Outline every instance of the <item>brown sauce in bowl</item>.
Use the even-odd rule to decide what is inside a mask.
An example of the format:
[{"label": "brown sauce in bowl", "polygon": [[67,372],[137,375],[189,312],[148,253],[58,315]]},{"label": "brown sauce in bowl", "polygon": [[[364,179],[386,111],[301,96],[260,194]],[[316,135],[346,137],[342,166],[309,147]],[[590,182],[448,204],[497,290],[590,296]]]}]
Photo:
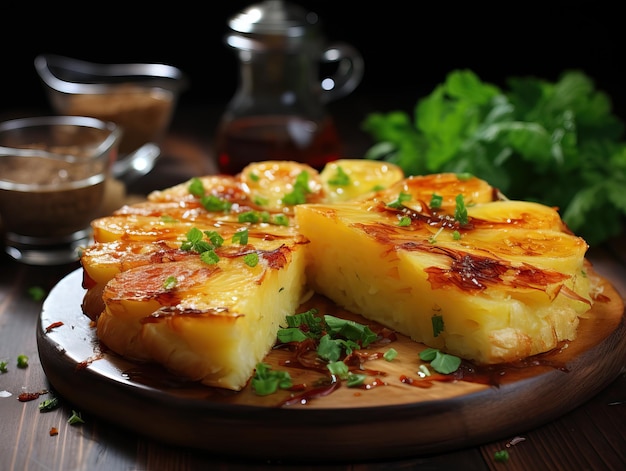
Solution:
[{"label": "brown sauce in bowl", "polygon": [[111,89],[110,93],[102,94],[80,94],[66,96],[67,103],[60,107],[63,114],[95,117],[105,121],[112,121],[122,127],[124,132],[120,145],[120,153],[124,155],[136,149],[147,142],[158,142],[169,124],[173,107],[174,96],[170,91],[154,88],[146,88],[131,84],[122,84]]}]

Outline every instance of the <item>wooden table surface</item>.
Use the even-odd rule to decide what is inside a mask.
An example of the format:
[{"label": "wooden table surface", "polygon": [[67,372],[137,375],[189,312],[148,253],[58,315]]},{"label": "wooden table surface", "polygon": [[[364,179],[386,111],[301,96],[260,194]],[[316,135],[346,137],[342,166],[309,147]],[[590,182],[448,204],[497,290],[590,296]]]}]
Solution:
[{"label": "wooden table surface", "polygon": [[[67,424],[73,408],[61,398],[61,407],[46,413],[40,412],[38,406],[47,396],[23,403],[17,399],[21,393],[51,389],[41,366],[36,345],[36,325],[43,303],[29,295],[29,288],[37,286],[48,291],[67,274],[79,267],[78,263],[51,267],[36,267],[19,264],[2,253],[0,257],[0,361],[7,361],[7,371],[0,374],[0,471],[76,471],[133,470],[185,471],[205,469],[239,470],[290,469],[348,470],[439,469],[491,470],[626,470],[626,357],[621,374],[595,397],[558,419],[532,430],[513,430],[499,441],[431,456],[421,456],[384,463],[363,462],[318,464],[271,462],[245,462],[233,457],[216,456],[200,451],[171,446],[140,436],[83,413],[84,424]],[[151,173],[127,186],[129,193],[142,195],[151,190],[167,187],[198,175],[213,173],[215,169],[211,147],[212,133],[219,115],[215,110],[199,108],[177,111],[169,134],[163,144],[163,155]],[[604,246],[591,250],[589,256],[597,271],[611,281],[623,297],[626,292],[626,240],[622,237]],[[345,157],[360,157],[369,144],[355,124],[341,117],[342,110],[338,108],[338,125],[345,142]],[[344,107],[346,116],[367,112],[358,102]],[[509,460],[501,463],[495,459],[496,451],[509,450]],[[17,355],[27,355],[29,360],[26,368],[17,368]],[[58,435],[49,434],[53,427],[58,428]]]}]

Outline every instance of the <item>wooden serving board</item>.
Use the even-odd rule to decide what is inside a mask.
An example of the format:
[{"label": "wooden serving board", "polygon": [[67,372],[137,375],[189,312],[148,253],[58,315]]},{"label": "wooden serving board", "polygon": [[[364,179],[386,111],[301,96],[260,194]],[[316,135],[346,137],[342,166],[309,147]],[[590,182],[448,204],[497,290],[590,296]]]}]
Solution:
[{"label": "wooden serving board", "polygon": [[[497,370],[498,386],[465,381],[433,382],[428,388],[409,385],[403,378],[418,378],[419,352],[424,347],[401,335],[391,345],[399,355],[391,362],[380,359],[367,362],[366,368],[377,372],[378,386],[368,389],[341,387],[329,395],[293,405],[282,404],[292,393],[284,391],[268,396],[257,396],[249,387],[238,393],[211,388],[174,378],[156,367],[135,364],[102,350],[89,319],[82,312],[82,268],[67,276],[52,290],[45,302],[38,322],[37,343],[43,368],[54,390],[84,411],[118,425],[166,443],[205,450],[218,454],[262,460],[283,460],[314,462],[358,461],[407,457],[446,451],[514,436],[563,415],[596,394],[618,376],[626,358],[626,332],[623,301],[611,283],[602,277],[603,299],[595,304],[588,318],[582,319],[577,339],[547,355],[537,365]],[[295,384],[311,384],[322,375],[310,370],[284,367],[282,363],[291,353],[275,349],[265,360],[276,368],[288,369]],[[325,298],[315,297],[302,308],[318,307],[321,312],[372,324],[360,317],[337,308]]]}]

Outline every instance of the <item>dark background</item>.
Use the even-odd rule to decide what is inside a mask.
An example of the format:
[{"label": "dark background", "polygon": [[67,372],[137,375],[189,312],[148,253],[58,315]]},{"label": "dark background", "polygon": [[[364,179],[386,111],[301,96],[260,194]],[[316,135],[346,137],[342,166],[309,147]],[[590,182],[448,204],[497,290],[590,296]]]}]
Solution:
[{"label": "dark background", "polygon": [[[554,80],[566,69],[581,69],[594,80],[597,88],[611,95],[616,114],[626,117],[623,65],[625,58],[623,17],[617,8],[607,7],[600,2],[462,2],[408,2],[393,0],[373,3],[369,2],[296,0],[298,4],[319,14],[327,40],[349,42],[362,53],[366,66],[364,79],[350,100],[376,96],[383,106],[389,96],[389,106],[412,109],[418,98],[427,94],[453,69],[470,68],[484,80],[504,87],[506,77],[531,75]],[[190,86],[181,97],[180,106],[223,106],[232,95],[237,85],[238,67],[235,53],[224,44],[228,18],[251,3],[233,0],[218,3],[177,1],[164,4],[155,2],[71,2],[38,4],[24,3],[5,3],[3,7],[2,86],[0,90],[0,111],[47,106],[46,96],[33,67],[33,58],[44,51],[96,62],[164,62],[180,67],[190,77]]]}]

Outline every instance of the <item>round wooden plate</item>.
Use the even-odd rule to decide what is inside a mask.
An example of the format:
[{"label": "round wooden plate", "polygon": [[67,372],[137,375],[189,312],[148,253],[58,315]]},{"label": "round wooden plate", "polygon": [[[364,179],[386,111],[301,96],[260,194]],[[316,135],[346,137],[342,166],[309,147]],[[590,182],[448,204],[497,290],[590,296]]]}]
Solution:
[{"label": "round wooden plate", "polygon": [[[331,394],[301,404],[281,405],[288,392],[260,397],[249,387],[238,393],[211,388],[174,378],[154,367],[132,363],[101,349],[90,321],[82,312],[82,270],[78,269],[67,276],[52,290],[45,302],[38,322],[37,343],[43,368],[53,388],[83,411],[139,433],[170,444],[196,448],[224,455],[261,460],[290,460],[312,462],[357,461],[409,457],[452,450],[513,436],[557,418],[587,400],[609,384],[620,373],[626,353],[626,331],[623,300],[608,280],[601,279],[604,289],[602,300],[596,302],[589,317],[581,321],[577,339],[544,357],[540,365],[503,369],[497,386],[464,381],[435,382],[428,388],[411,386],[400,379],[404,377],[417,378],[418,353],[424,347],[401,335],[392,345],[399,353],[394,361],[376,360],[367,363],[368,368],[379,371],[383,384],[367,390],[342,386]],[[305,307],[318,306],[322,312],[367,321],[337,308],[324,298],[316,297]],[[292,368],[290,372],[296,385],[314,381],[314,372]],[[267,355],[267,362],[278,368],[287,352],[276,350]]]}]

